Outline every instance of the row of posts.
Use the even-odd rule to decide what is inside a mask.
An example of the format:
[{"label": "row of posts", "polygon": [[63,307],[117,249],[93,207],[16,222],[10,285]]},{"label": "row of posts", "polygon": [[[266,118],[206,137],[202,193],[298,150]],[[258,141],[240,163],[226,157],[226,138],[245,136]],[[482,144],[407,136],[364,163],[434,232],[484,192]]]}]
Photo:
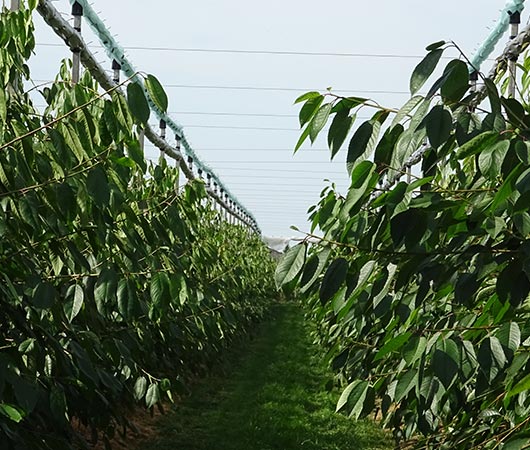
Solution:
[{"label": "row of posts", "polygon": [[[206,173],[206,187],[209,194],[213,194],[211,204],[214,209],[219,211],[222,218],[230,224],[245,226],[254,231],[259,233],[259,229],[254,219],[232,200],[224,190],[218,186],[217,182],[213,181],[211,173]],[[72,49],[72,83],[78,83],[80,79],[81,67],[80,49]],[[76,1],[72,6],[72,13],[74,25],[74,29],[81,34],[81,28],[83,12],[82,6]],[[118,61],[112,61],[113,82],[120,83],[121,66]],[[166,121],[160,120],[160,139],[166,140]],[[139,129],[139,139],[142,150],[144,149],[144,129]],[[193,174],[193,158],[188,156],[188,165],[189,169]],[[18,9],[20,0],[12,0],[11,9]],[[176,134],[176,150],[180,153],[180,137]],[[199,166],[197,173],[199,179],[204,180],[203,171]],[[164,153],[161,149],[161,157],[164,157]]]}]

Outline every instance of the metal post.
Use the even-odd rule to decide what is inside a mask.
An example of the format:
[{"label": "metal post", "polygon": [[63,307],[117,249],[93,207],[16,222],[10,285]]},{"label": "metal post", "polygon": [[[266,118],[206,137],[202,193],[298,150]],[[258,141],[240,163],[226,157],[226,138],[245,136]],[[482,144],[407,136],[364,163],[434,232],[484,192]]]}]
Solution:
[{"label": "metal post", "polygon": [[[478,70],[474,70],[474,71],[470,73],[470,91],[471,93],[475,93],[477,89],[477,84],[479,76]],[[468,108],[469,112],[474,112],[475,108],[475,107],[470,105]]]},{"label": "metal post", "polygon": [[[214,193],[217,197],[218,193],[218,187],[217,182],[214,181],[213,188]],[[217,200],[215,200],[214,206],[214,210],[217,210]]]},{"label": "metal post", "polygon": [[[508,95],[513,98],[515,98],[516,84],[516,67],[517,55],[508,61],[509,76],[509,80]],[[510,39],[514,39],[517,35],[519,31],[520,17],[520,13],[516,11],[517,12],[510,13]]]},{"label": "metal post", "polygon": [[190,156],[188,156],[188,165],[191,172],[193,172],[193,158]]},{"label": "metal post", "polygon": [[140,147],[142,151],[142,154],[144,151],[145,132],[144,129],[140,127],[138,129],[138,136]]},{"label": "metal post", "polygon": [[[160,122],[159,126],[160,130],[160,138],[163,140],[167,139],[166,138],[166,123],[165,121],[161,119]],[[160,151],[160,157],[163,158],[164,158],[164,153],[161,149]]]},{"label": "metal post", "polygon": [[120,77],[121,65],[115,60],[113,60],[112,63],[113,77],[113,81],[118,84],[120,81]]},{"label": "metal post", "polygon": [[[80,76],[81,66],[80,53],[80,49],[74,48],[72,51],[72,82],[75,84],[79,82]],[[73,26],[77,32],[81,33],[81,26],[82,22],[83,10],[82,6],[76,1],[72,6]]]},{"label": "metal post", "polygon": [[[223,204],[221,203],[220,206],[221,209],[220,210],[222,219],[226,220],[227,216],[226,209],[225,209]],[[221,187],[220,192],[220,196],[221,202],[225,201],[224,200],[224,191]]]}]

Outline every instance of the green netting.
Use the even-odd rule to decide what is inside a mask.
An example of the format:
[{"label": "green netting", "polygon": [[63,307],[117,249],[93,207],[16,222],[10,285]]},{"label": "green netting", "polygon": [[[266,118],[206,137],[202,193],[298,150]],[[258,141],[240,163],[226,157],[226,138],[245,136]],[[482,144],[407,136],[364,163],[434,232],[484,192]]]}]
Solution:
[{"label": "green netting", "polygon": [[107,53],[109,57],[119,63],[125,76],[138,83],[144,88],[144,92],[149,103],[151,109],[159,119],[164,121],[169,129],[171,129],[180,142],[185,154],[193,159],[194,164],[200,169],[211,175],[212,181],[216,183],[241,210],[256,222],[254,217],[237,199],[223,183],[214,171],[205,164],[204,164],[193,150],[184,133],[182,126],[178,124],[166,114],[159,109],[150,98],[145,87],[143,79],[125,55],[125,51],[116,41],[100,18],[90,5],[87,0],[69,0],[71,4],[78,3],[83,7],[83,16],[100,41]]},{"label": "green netting", "polygon": [[471,61],[470,72],[475,70],[479,71],[481,66],[484,62],[492,53],[496,45],[508,28],[510,19],[510,15],[516,12],[521,12],[524,8],[524,0],[510,0],[502,11],[499,19],[488,37],[476,52]]}]

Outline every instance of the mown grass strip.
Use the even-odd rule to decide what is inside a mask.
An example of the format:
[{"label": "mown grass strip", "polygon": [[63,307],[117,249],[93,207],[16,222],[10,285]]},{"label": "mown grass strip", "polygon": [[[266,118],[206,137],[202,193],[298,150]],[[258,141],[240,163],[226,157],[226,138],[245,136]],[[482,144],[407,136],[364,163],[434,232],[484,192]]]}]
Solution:
[{"label": "mown grass strip", "polygon": [[329,392],[324,388],[332,375],[323,365],[310,339],[310,326],[304,320],[302,311],[294,304],[285,304],[277,307],[271,320],[263,325],[256,338],[243,349],[234,350],[227,358],[224,365],[228,369],[201,381],[195,387],[192,395],[175,406],[172,412],[160,420],[158,437],[140,445],[137,449],[178,450],[288,450],[294,449],[321,450],[381,450],[392,448],[390,437],[370,420],[354,422],[334,412],[338,392]]}]

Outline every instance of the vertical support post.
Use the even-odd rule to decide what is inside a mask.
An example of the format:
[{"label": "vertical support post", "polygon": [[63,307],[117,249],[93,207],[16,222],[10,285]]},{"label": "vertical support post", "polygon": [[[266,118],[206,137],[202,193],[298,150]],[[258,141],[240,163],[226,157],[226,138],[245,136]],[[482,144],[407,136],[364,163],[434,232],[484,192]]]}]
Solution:
[{"label": "vertical support post", "polygon": [[115,60],[113,60],[112,63],[113,77],[113,81],[118,84],[120,81],[120,77],[121,65]]},{"label": "vertical support post", "polygon": [[[508,93],[509,97],[515,98],[516,84],[516,66],[517,56],[514,56],[512,60],[511,58],[508,63],[509,77],[509,82]],[[510,39],[514,39],[517,35],[519,31],[520,17],[520,13],[516,11],[517,12],[510,13]]]},{"label": "vertical support post", "polygon": [[[213,186],[214,193],[217,197],[218,195],[218,187],[217,182],[214,181]],[[217,198],[213,204],[214,208],[217,212]]]},{"label": "vertical support post", "polygon": [[12,11],[16,11],[20,9],[20,0],[11,0],[10,9]]},{"label": "vertical support post", "polygon": [[207,181],[206,183],[207,191],[209,195],[208,200],[207,200],[210,207],[212,207],[214,206],[214,202],[210,195],[212,189],[211,180],[211,175],[208,171],[206,174]]},{"label": "vertical support post", "polygon": [[189,155],[187,160],[190,171],[193,172],[193,158],[190,156]]},{"label": "vertical support post", "polygon": [[142,151],[142,153],[144,152],[145,142],[145,132],[143,128],[139,127],[138,130],[138,136],[140,147]]},{"label": "vertical support post", "polygon": [[[160,127],[160,138],[163,140],[167,139],[166,138],[166,123],[164,120],[160,120],[159,129]],[[164,153],[161,149],[160,152],[160,158],[164,158]]]},{"label": "vertical support post", "polygon": [[[478,70],[474,70],[474,71],[470,73],[470,91],[471,93],[475,93],[477,88],[477,84],[479,76]],[[471,106],[470,105],[468,109],[470,113],[471,112],[474,112],[475,108],[476,107]]]},{"label": "vertical support post", "polygon": [[198,168],[198,175],[199,179],[203,180],[203,172],[202,168]]},{"label": "vertical support post", "polygon": [[474,70],[474,71],[470,73],[470,91],[474,93],[475,91],[476,93],[478,78],[478,71]]},{"label": "vertical support post", "polygon": [[227,218],[227,212],[224,206],[224,202],[225,198],[224,189],[221,188],[220,191],[220,198],[222,203],[220,204],[221,212],[221,216],[223,220],[226,220]]},{"label": "vertical support post", "polygon": [[[81,69],[80,49],[72,49],[72,82],[75,84],[79,82]],[[81,28],[83,12],[83,8],[77,1],[72,5],[73,27],[77,32],[81,33]]]}]

